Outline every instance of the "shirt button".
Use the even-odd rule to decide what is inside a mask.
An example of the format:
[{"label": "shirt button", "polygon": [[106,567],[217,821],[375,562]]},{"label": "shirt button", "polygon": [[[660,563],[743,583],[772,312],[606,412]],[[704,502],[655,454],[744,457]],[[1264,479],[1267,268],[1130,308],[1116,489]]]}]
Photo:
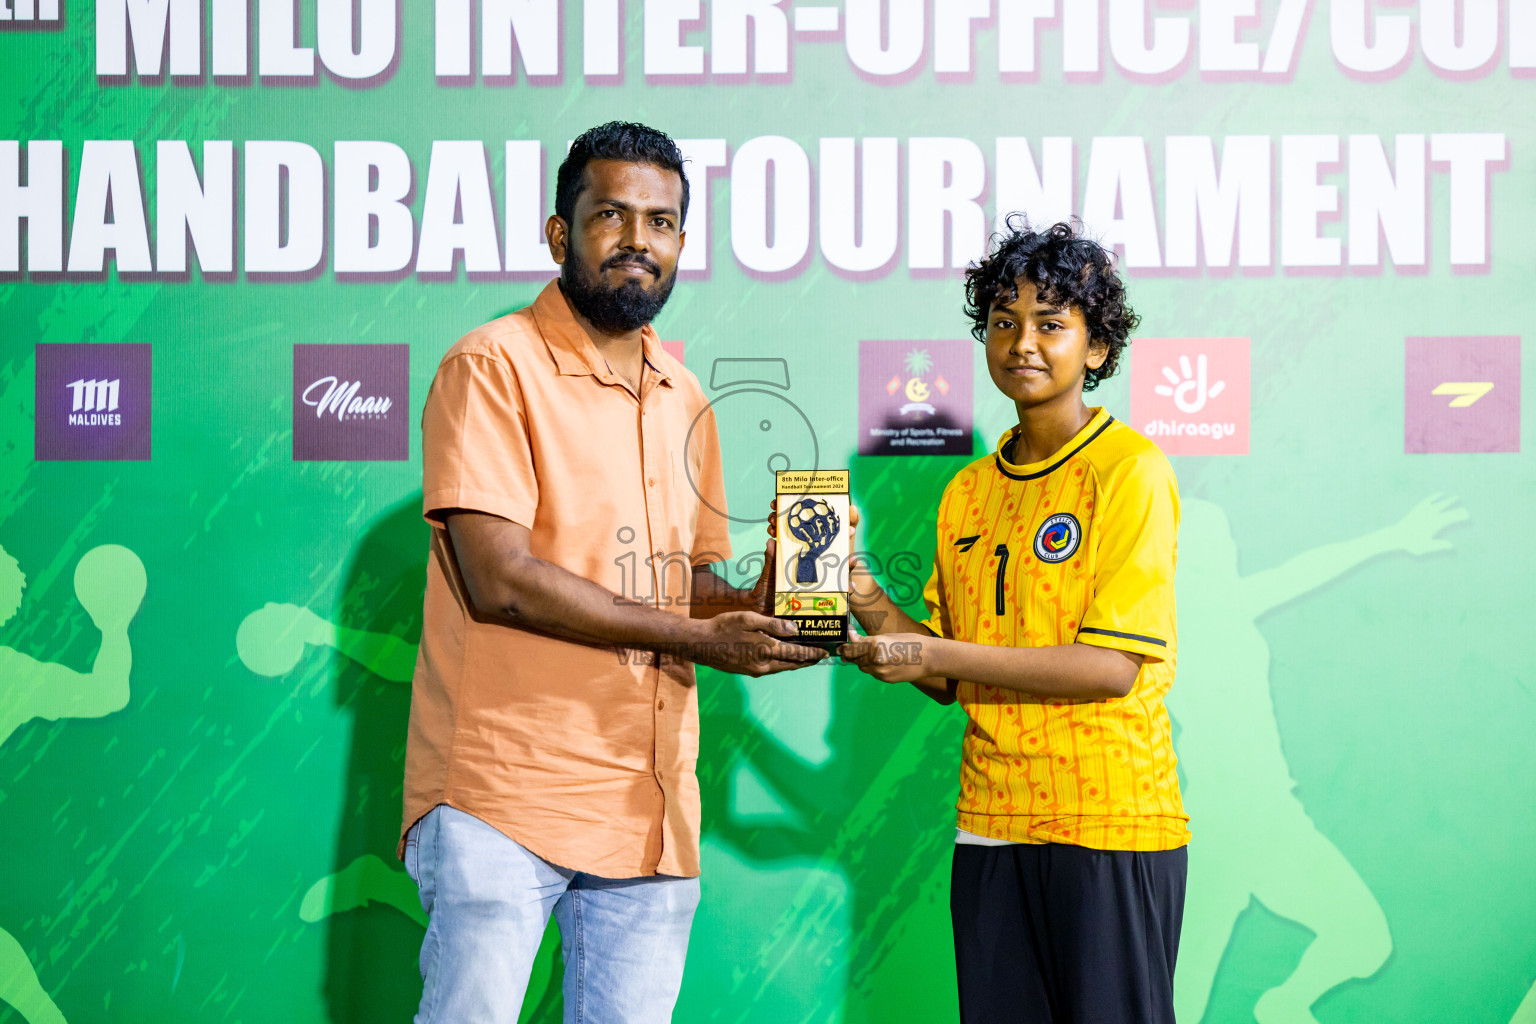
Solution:
[{"label": "shirt button", "polygon": [[658,781],[662,780],[664,774],[660,770],[656,770],[656,777]]},{"label": "shirt button", "polygon": [[657,704],[657,710],[665,710],[665,700],[659,700]]},{"label": "shirt button", "polygon": [[648,485],[653,488],[655,487],[657,483],[656,478],[652,477],[648,479]]}]

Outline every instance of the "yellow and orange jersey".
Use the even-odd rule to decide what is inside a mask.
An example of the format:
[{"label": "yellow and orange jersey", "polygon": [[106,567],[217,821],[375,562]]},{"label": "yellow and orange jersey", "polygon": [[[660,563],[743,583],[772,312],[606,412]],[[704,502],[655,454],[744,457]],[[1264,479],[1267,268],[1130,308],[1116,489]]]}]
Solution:
[{"label": "yellow and orange jersey", "polygon": [[1173,470],[1155,444],[1098,408],[1087,425],[1064,447],[1044,462],[1019,466],[1005,457],[1017,427],[1003,435],[996,452],[967,466],[947,486],[940,505],[935,569],[925,591],[929,628],[945,638],[1002,646],[1044,646],[1085,643],[1137,653],[1145,659],[1131,691],[1125,698],[1094,701],[1038,698],[1017,691],[960,681],[958,696],[970,719],[963,742],[958,826],[970,833],[1019,842],[1055,842],[1108,850],[1168,850],[1189,841],[1164,698],[1174,678],[1176,655],[1174,588],[1179,502]]}]

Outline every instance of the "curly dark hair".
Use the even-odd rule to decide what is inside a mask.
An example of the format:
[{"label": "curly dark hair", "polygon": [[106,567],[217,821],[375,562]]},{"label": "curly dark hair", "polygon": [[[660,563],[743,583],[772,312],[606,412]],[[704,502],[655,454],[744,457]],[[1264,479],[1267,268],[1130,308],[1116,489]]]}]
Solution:
[{"label": "curly dark hair", "polygon": [[1024,215],[1015,213],[1006,218],[1007,232],[995,236],[991,254],[967,268],[965,313],[972,319],[972,335],[985,343],[990,312],[998,302],[1010,302],[1017,298],[1017,281],[1022,278],[1034,284],[1042,301],[1081,311],[1091,339],[1108,345],[1108,356],[1098,369],[1087,368],[1082,390],[1090,391],[1117,371],[1120,356],[1141,319],[1127,302],[1124,284],[1115,270],[1113,254],[1097,242],[1084,236],[1080,221],[1060,222],[1042,231],[1033,231]]},{"label": "curly dark hair", "polygon": [[573,221],[576,201],[584,186],[584,171],[589,161],[607,159],[649,164],[677,173],[683,182],[679,224],[686,220],[690,193],[683,156],[673,140],[663,132],[638,123],[614,121],[587,130],[575,139],[557,173],[555,213],[570,225]]}]

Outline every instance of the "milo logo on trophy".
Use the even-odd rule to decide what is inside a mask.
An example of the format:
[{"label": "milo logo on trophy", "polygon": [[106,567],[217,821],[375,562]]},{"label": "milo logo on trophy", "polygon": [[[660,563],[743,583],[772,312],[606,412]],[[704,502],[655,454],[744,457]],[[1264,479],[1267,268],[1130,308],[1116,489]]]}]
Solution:
[{"label": "milo logo on trophy", "polygon": [[849,471],[791,470],[775,472],[777,497],[775,531],[778,542],[774,615],[795,622],[799,630],[798,641],[807,645],[830,648],[845,641],[848,631],[848,596],[841,583],[848,553]]}]

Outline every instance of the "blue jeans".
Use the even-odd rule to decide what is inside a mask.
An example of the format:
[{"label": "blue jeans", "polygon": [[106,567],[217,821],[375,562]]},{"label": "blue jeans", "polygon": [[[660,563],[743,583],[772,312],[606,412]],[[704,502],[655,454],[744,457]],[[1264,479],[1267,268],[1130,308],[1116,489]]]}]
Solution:
[{"label": "blue jeans", "polygon": [[478,818],[446,805],[438,805],[408,831],[404,866],[418,886],[429,923],[420,958],[424,989],[415,1024],[517,1024],[534,959],[551,913],[557,917],[565,965],[563,987],[565,1024],[660,1024],[670,1021],[681,983],[691,923],[699,898],[699,879],[664,876],[605,879],[550,864]]}]

